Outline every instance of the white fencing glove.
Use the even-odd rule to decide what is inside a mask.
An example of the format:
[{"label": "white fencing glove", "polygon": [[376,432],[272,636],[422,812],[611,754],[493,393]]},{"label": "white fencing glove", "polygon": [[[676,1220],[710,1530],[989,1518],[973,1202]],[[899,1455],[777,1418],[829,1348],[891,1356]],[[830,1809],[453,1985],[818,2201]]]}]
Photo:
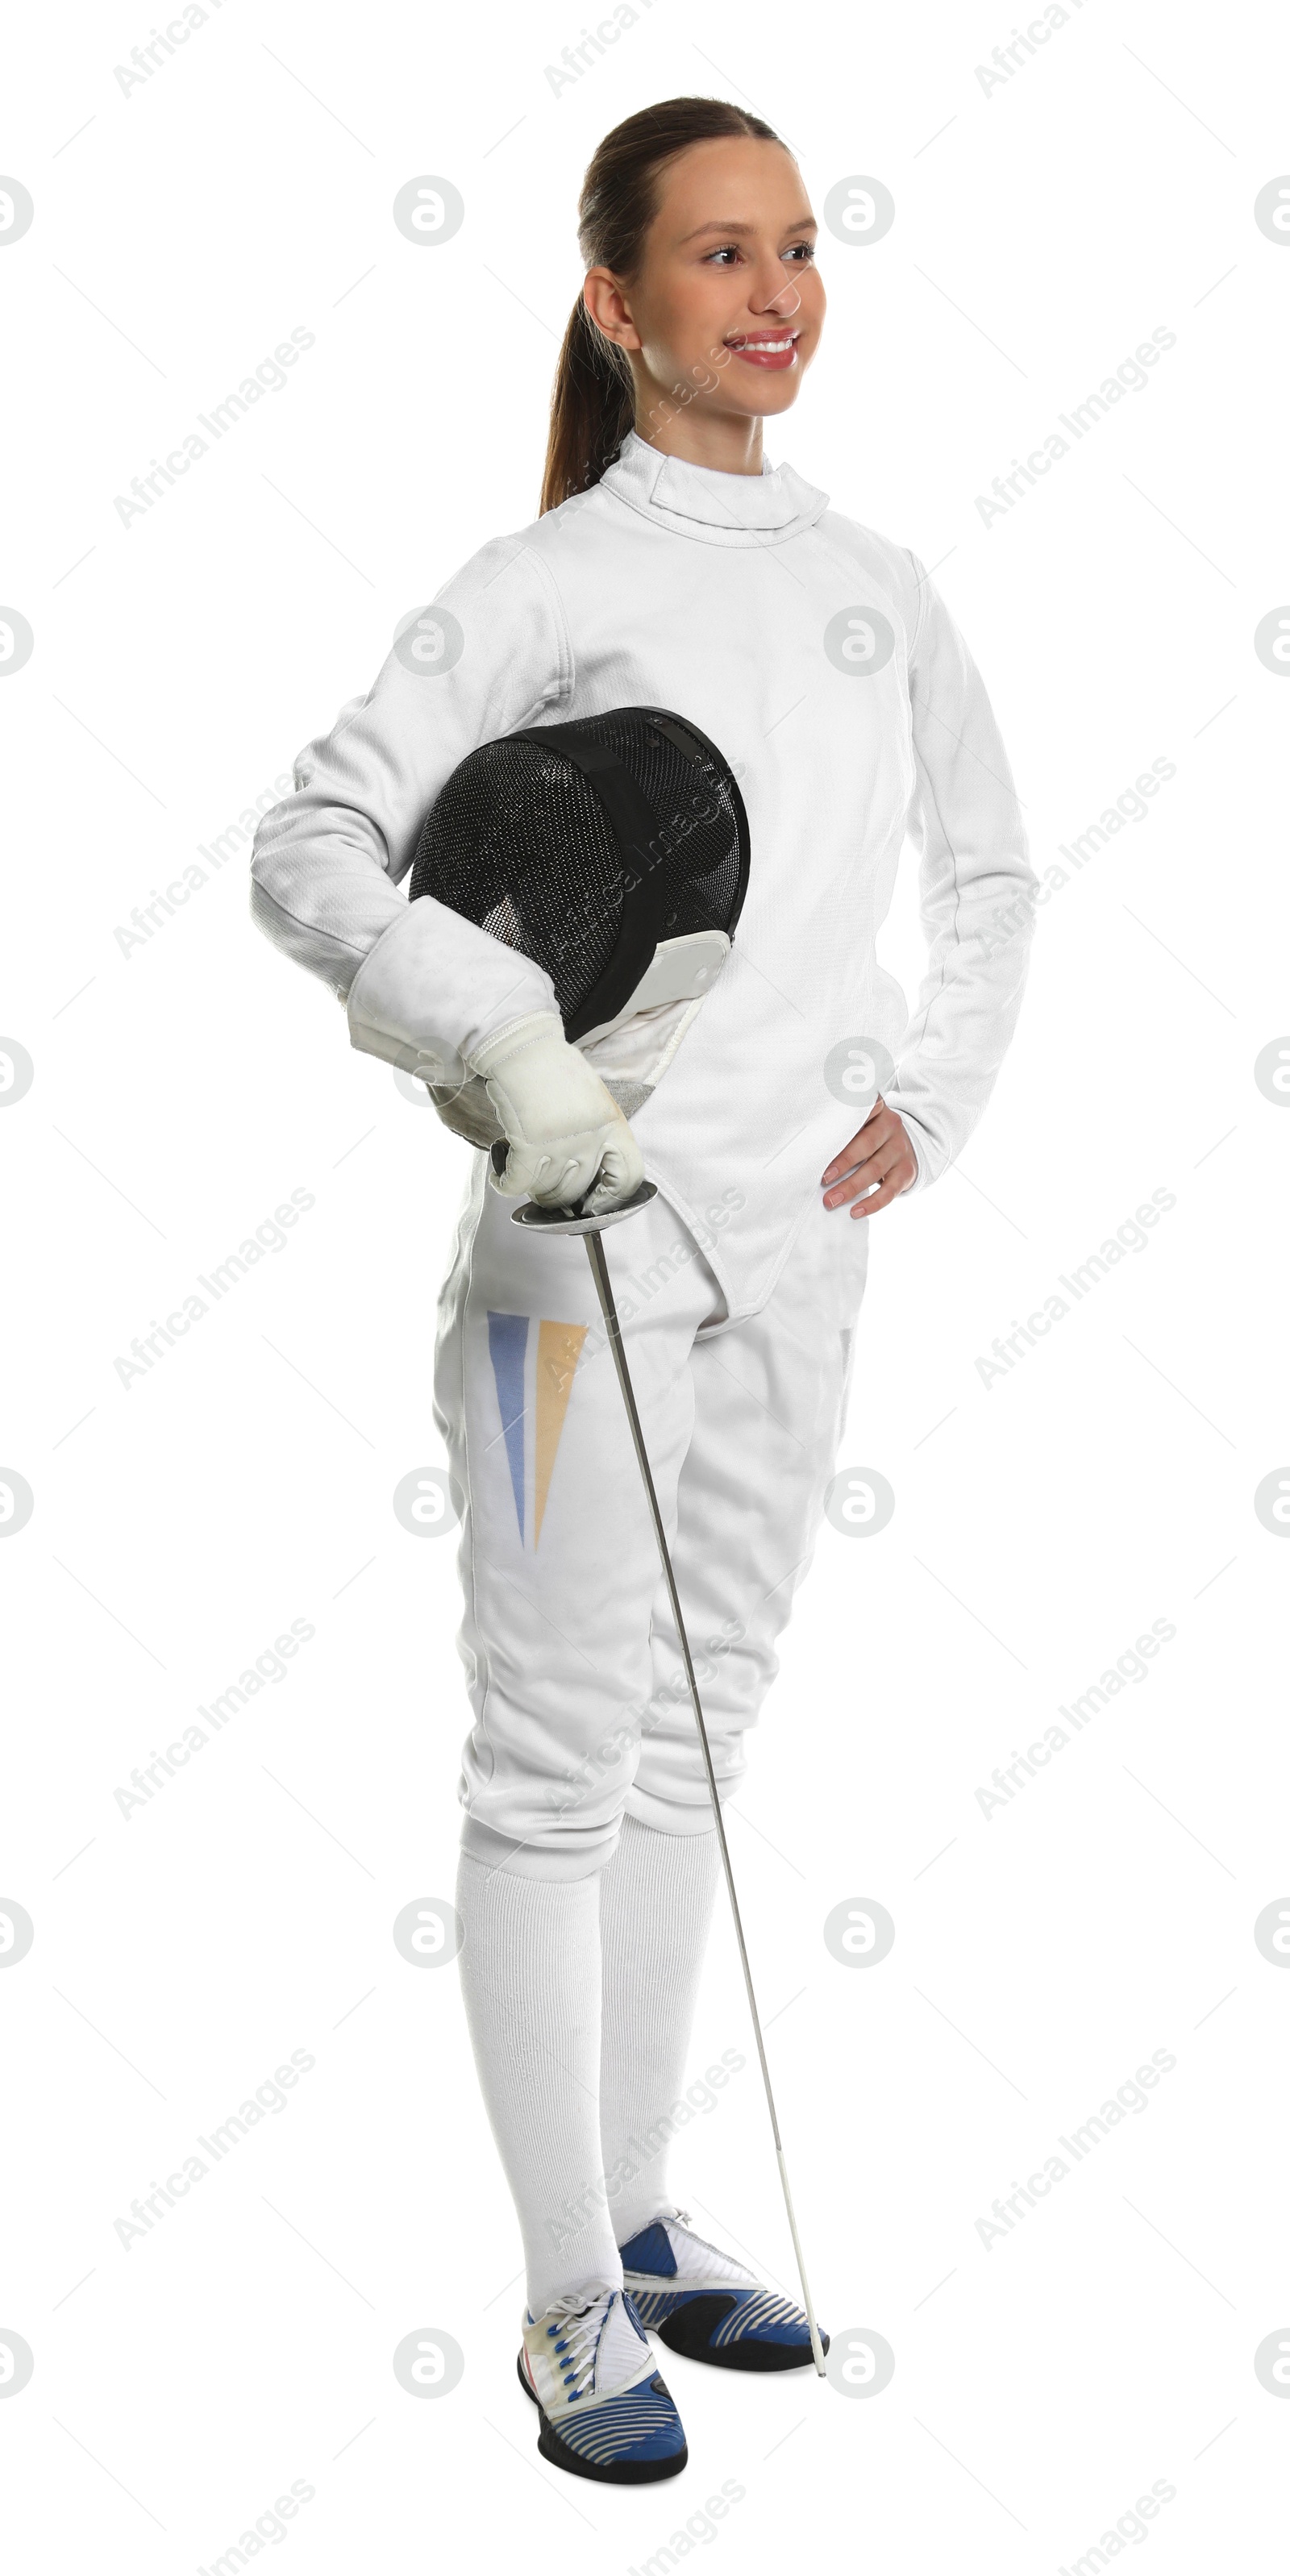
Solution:
[{"label": "white fencing glove", "polygon": [[566,1206],[585,1199],[588,1212],[600,1213],[629,1199],[644,1177],[641,1152],[619,1105],[581,1052],[566,1040],[559,1014],[537,1012],[473,1049],[466,1061],[483,1080],[509,1148],[504,1173],[489,1172],[493,1184],[503,1196],[530,1197],[542,1205]]}]

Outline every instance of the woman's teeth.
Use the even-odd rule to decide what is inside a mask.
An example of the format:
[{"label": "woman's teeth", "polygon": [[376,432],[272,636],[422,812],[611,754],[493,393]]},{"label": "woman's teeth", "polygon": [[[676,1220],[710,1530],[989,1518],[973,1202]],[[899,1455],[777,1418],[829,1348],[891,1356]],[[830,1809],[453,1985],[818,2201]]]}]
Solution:
[{"label": "woman's teeth", "polygon": [[799,334],[795,332],[775,340],[732,339],[728,344],[734,353],[748,362],[774,368],[781,368],[795,363],[795,352]]}]

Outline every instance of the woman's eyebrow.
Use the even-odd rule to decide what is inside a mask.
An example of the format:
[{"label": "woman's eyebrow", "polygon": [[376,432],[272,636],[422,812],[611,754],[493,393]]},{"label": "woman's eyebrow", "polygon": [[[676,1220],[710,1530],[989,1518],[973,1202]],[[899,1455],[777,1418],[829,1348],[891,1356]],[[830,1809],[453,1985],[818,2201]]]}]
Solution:
[{"label": "woman's eyebrow", "polygon": [[[688,235],[683,237],[680,246],[706,232],[719,232],[726,235],[749,235],[758,228],[751,224],[734,221],[730,222],[711,221],[696,228]],[[816,219],[808,213],[789,222],[783,229],[785,233],[808,229],[818,229]]]}]

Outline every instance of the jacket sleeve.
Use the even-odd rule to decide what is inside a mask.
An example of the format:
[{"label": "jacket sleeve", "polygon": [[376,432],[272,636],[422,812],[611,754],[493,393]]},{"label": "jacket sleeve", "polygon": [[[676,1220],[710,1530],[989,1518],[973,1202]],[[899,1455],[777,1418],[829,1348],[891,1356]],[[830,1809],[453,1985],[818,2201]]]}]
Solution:
[{"label": "jacket sleeve", "polygon": [[447,778],[469,752],[538,718],[572,690],[572,657],[558,592],[536,554],[517,536],[492,540],[452,578],[387,658],[368,696],[343,708],[331,733],[310,744],[295,761],[295,793],[267,814],[256,833],[251,861],[253,917],[275,944],[330,985],[347,1006],[351,1043],[409,1071],[436,1059],[450,1080],[458,1077],[467,1052],[522,1016],[556,1009],[552,980],[539,966],[428,895],[410,904],[397,887],[412,865],[425,816]]},{"label": "jacket sleeve", "polygon": [[907,825],[920,856],[920,906],[930,956],[917,1001],[897,1050],[895,1082],[883,1095],[909,1129],[919,1167],[915,1188],[931,1183],[960,1154],[985,1108],[1019,1016],[1033,931],[1037,885],[1009,765],[986,692],[967,647],[921,563],[910,556],[919,585],[920,610],[908,661],[915,779]]}]

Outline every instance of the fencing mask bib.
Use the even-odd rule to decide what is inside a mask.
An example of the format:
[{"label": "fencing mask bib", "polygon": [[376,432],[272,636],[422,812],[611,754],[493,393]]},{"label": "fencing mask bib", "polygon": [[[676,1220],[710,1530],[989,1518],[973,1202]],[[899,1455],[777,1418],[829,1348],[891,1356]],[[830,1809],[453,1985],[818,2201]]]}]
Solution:
[{"label": "fencing mask bib", "polygon": [[[660,709],[630,706],[566,724],[530,728],[481,747],[462,761],[443,787],[423,826],[408,887],[410,901],[428,894],[541,965],[550,975],[567,1038],[580,1046],[629,1117],[650,1096],[728,955],[748,883],[749,833],[742,795],[725,756],[689,720]],[[481,1079],[428,1086],[444,1121],[479,1145],[491,1144],[500,1132]]]}]

